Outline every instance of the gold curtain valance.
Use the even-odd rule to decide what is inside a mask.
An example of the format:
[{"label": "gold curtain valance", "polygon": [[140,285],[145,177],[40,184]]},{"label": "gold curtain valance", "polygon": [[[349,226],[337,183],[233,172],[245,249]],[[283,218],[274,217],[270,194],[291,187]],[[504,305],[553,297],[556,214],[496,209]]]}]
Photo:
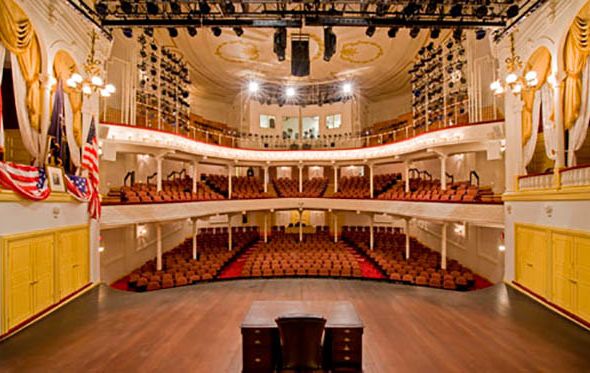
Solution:
[{"label": "gold curtain valance", "polygon": [[569,30],[566,39],[564,50],[564,62],[566,74],[563,93],[564,113],[564,127],[567,131],[574,126],[579,114],[581,103],[581,94],[582,88],[581,73],[590,54],[590,1],[582,9],[576,17]]},{"label": "gold curtain valance", "polygon": [[20,7],[12,0],[0,0],[0,41],[6,49],[7,49],[17,57],[18,63],[26,84],[26,105],[28,112],[31,127],[38,132],[40,128],[41,106],[41,95],[39,77],[41,70],[41,52],[39,42],[30,20]]},{"label": "gold curtain valance", "polygon": [[524,146],[528,142],[532,135],[533,125],[538,125],[538,123],[534,124],[532,122],[532,116],[535,94],[545,83],[551,71],[551,55],[548,49],[544,47],[540,47],[532,54],[525,67],[524,74],[535,70],[539,82],[536,87],[528,89],[523,89],[522,94],[522,98],[524,106],[522,112],[522,145]]},{"label": "gold curtain valance", "polygon": [[[82,145],[82,114],[83,96],[81,92],[74,90],[67,86],[64,86],[64,91],[68,96],[72,111],[73,117],[73,129],[75,140],[79,147]],[[56,53],[53,67],[55,77],[65,83],[70,78],[72,74],[78,71],[77,64],[70,54],[62,50],[61,50]]]}]

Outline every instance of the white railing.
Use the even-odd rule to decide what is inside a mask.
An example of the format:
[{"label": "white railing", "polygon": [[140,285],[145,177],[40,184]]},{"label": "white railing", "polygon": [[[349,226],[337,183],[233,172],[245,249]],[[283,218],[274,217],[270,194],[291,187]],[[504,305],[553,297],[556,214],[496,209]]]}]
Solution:
[{"label": "white railing", "polygon": [[565,188],[569,187],[573,187],[590,186],[590,165],[586,165],[584,166],[578,166],[562,169],[560,170],[561,178],[561,186]]},{"label": "white railing", "polygon": [[554,173],[545,173],[543,174],[537,174],[520,176],[518,180],[518,187],[520,191],[540,190],[553,188],[554,184]]}]

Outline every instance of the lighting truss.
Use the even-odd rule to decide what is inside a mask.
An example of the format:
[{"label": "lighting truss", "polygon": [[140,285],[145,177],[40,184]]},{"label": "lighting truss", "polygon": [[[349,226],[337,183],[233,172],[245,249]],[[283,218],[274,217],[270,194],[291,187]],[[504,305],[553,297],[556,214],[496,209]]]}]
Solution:
[{"label": "lighting truss", "polygon": [[[305,26],[385,27],[458,28],[501,28],[506,27],[510,19],[508,15],[510,7],[523,3],[527,3],[532,0],[496,0],[474,1],[438,0],[371,0],[357,1],[347,0],[325,1],[315,0],[285,1],[255,0],[229,0],[207,1],[206,11],[201,11],[202,0],[144,0],[134,1],[132,9],[121,6],[121,0],[97,0],[95,7],[101,22],[104,27],[218,27],[269,28],[281,27],[298,28]],[[154,4],[157,4],[158,12],[154,13]],[[486,7],[485,15],[479,8]],[[148,4],[151,9],[148,13]]]}]

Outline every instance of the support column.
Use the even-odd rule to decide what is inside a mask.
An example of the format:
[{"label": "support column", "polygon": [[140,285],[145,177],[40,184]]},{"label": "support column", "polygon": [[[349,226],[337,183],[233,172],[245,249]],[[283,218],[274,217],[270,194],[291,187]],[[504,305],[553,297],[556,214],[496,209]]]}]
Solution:
[{"label": "support column", "polygon": [[232,240],[232,230],[231,219],[231,215],[228,215],[228,250],[231,251],[232,251],[232,245],[233,247]]},{"label": "support column", "polygon": [[405,192],[410,192],[410,188],[409,173],[409,164],[406,160],[404,163],[404,170],[405,188]]},{"label": "support column", "polygon": [[370,215],[370,239],[369,246],[370,250],[373,250],[374,248],[374,219],[373,215]]},{"label": "support column", "polygon": [[442,224],[441,241],[441,269],[442,269],[446,270],[447,266],[447,230],[448,222],[447,224],[446,222]]},{"label": "support column", "polygon": [[370,188],[370,197],[371,199],[374,198],[374,169],[373,164],[370,164],[369,166],[369,170]]},{"label": "support column", "polygon": [[446,174],[446,167],[447,155],[442,155],[441,157],[440,155],[441,167],[441,174],[440,178],[441,182],[441,188],[442,190],[446,190],[447,189]]},{"label": "support column", "polygon": [[198,170],[198,163],[197,161],[193,161],[193,166],[192,185],[192,193],[196,194],[197,192],[197,188]]},{"label": "support column", "polygon": [[301,165],[298,166],[299,172],[299,193],[302,193],[303,191],[303,166]]},{"label": "support column", "polygon": [[157,167],[157,186],[157,192],[161,192],[162,190],[162,158],[160,157],[156,157]]},{"label": "support column", "polygon": [[405,234],[405,256],[406,260],[409,260],[410,256],[410,231],[409,233],[410,225],[410,219],[406,217],[405,222],[404,232]]},{"label": "support column", "polygon": [[232,199],[232,176],[233,166],[229,165],[228,168],[228,199]]},{"label": "support column", "polygon": [[554,87],[554,119],[557,130],[556,133],[558,137],[557,146],[557,150],[556,148],[557,155],[554,167],[554,169],[558,169],[566,166],[566,156],[565,151],[566,147],[565,140],[565,136],[563,118],[563,101],[561,96],[563,89],[565,76],[556,77],[557,83]]},{"label": "support column", "polygon": [[268,241],[268,213],[265,213],[264,216],[264,228],[263,235],[264,243],[267,243]]},{"label": "support column", "polygon": [[335,165],[333,166],[334,170],[334,193],[337,193],[338,191],[338,166]]},{"label": "support column", "polygon": [[158,271],[162,271],[162,235],[161,224],[157,222],[156,227],[156,235],[157,255],[157,260],[156,267]]},{"label": "support column", "polygon": [[264,166],[263,171],[264,169],[264,193],[268,193],[269,174],[269,168],[268,166]]},{"label": "support column", "polygon": [[337,212],[332,212],[333,216],[333,220],[334,236],[334,242],[337,243],[338,241],[338,219],[336,213]]},{"label": "support column", "polygon": [[303,234],[302,219],[302,215],[303,211],[301,209],[299,212],[299,242],[302,242],[303,240]]},{"label": "support column", "polygon": [[197,245],[198,227],[198,219],[193,219],[192,222],[193,223],[192,228],[192,256],[195,261],[198,257]]}]

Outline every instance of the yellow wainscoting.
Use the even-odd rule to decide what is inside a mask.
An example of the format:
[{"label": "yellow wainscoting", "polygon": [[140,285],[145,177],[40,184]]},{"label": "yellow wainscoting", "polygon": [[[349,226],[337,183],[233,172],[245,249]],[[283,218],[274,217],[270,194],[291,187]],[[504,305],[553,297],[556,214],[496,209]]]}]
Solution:
[{"label": "yellow wainscoting", "polygon": [[2,331],[5,332],[25,322],[81,288],[89,282],[89,256],[88,225],[20,234],[2,237],[0,247],[2,251]]},{"label": "yellow wainscoting", "polygon": [[516,282],[565,311],[590,323],[590,233],[556,228],[517,224],[515,228],[516,236],[516,253],[515,258]]}]

